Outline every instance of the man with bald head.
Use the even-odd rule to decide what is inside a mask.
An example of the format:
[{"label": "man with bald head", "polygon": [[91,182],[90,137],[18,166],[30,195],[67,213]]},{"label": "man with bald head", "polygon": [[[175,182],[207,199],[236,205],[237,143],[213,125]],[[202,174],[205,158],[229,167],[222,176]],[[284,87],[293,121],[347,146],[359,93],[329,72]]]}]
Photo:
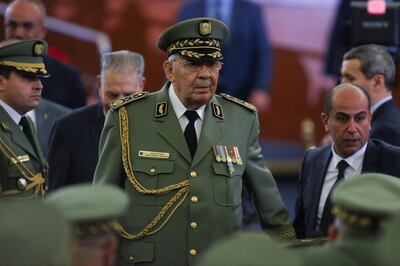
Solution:
[{"label": "man with bald head", "polygon": [[[5,35],[5,39],[17,39],[21,40],[38,39],[44,39],[47,31],[45,24],[46,10],[44,5],[41,0],[14,0],[7,6],[4,17]],[[75,68],[65,64],[47,55],[44,60],[51,76],[47,81],[43,82],[44,89],[42,95],[45,98],[70,108],[76,108],[86,105],[86,97],[82,83],[80,79],[80,72]]]},{"label": "man with bald head", "polygon": [[324,103],[324,111],[321,115],[321,119],[326,132],[331,136],[333,143],[307,151],[303,160],[298,186],[296,206],[296,214],[294,225],[298,239],[327,235],[327,228],[333,220],[329,198],[330,191],[338,181],[367,172],[377,172],[400,177],[400,148],[391,145],[379,140],[369,139],[369,134],[371,127],[371,115],[370,111],[371,101],[369,94],[362,88],[356,85],[348,83],[344,83],[335,87],[327,93]]}]

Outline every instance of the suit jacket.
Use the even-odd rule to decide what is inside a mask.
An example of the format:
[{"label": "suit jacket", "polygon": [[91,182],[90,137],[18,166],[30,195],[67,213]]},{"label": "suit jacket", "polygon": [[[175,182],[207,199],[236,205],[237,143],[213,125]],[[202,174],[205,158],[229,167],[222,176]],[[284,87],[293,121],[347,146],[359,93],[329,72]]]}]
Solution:
[{"label": "suit jacket", "polygon": [[46,158],[47,158],[49,144],[51,131],[56,121],[56,120],[69,113],[71,109],[44,99],[41,99],[39,106],[35,109],[36,127],[38,139],[42,151]]},{"label": "suit jacket", "polygon": [[86,97],[85,92],[80,76],[79,70],[69,65],[65,64],[49,56],[44,57],[44,62],[48,71],[51,76],[48,78],[42,80],[43,85],[42,96],[47,99],[60,104],[67,107],[73,108],[77,108],[86,105]]},{"label": "suit jacket", "polygon": [[[230,32],[228,37],[222,46],[224,64],[220,72],[218,87],[216,92],[225,92],[241,99],[247,99],[253,89],[269,89],[270,84],[272,77],[272,49],[268,37],[260,7],[253,3],[242,0],[233,0],[233,7],[231,15]],[[178,16],[178,21],[196,17],[204,17],[206,14],[206,0],[194,0],[184,4]]]},{"label": "suit jacket", "polygon": [[66,116],[56,122],[52,132],[49,153],[49,189],[54,190],[63,186],[73,184],[85,182],[92,182],[94,172],[98,159],[98,148],[100,136],[104,122],[104,116],[101,102],[78,109]]},{"label": "suit jacket", "polygon": [[[308,238],[320,235],[315,229],[316,225],[318,208],[321,192],[328,166],[332,156],[331,148],[331,144],[307,151],[304,157],[297,189],[297,197],[295,211],[294,227],[298,238]],[[400,177],[400,148],[386,143],[379,140],[369,139],[362,166],[362,173],[373,172],[377,172]]]},{"label": "suit jacket", "polygon": [[[120,248],[118,265],[143,265],[192,265],[197,262],[197,253],[202,253],[212,243],[239,230],[242,222],[241,193],[244,180],[248,186],[248,190],[253,195],[263,228],[270,233],[293,232],[288,224],[288,212],[284,206],[275,182],[269,170],[265,168],[264,161],[258,141],[259,124],[257,113],[219,96],[214,96],[206,107],[202,130],[195,155],[192,161],[185,138],[168,96],[169,82],[163,89],[126,105],[108,113],[100,141],[100,155],[94,178],[95,183],[112,183],[122,186],[132,199],[127,214],[120,222],[128,232],[137,233],[148,224],[176,193],[179,189],[160,195],[149,195],[141,193],[131,183],[132,177],[127,178],[124,169],[130,162],[136,180],[147,189],[158,189],[186,181],[190,185],[188,195],[182,197],[180,207],[176,201],[170,210],[179,206],[165,225],[157,233],[135,240],[122,239]],[[216,161],[212,145],[237,146],[244,165],[234,165],[235,170],[233,174],[229,173],[226,163]],[[122,147],[120,133],[129,135],[128,149],[131,159],[121,160]],[[120,132],[120,116],[126,108],[129,125]],[[215,115],[215,108],[219,108],[221,116]]]},{"label": "suit jacket", "polygon": [[373,114],[371,125],[370,137],[382,140],[388,143],[396,146],[400,146],[400,110],[393,99],[391,99],[379,107]]},{"label": "suit jacket", "polygon": [[[0,198],[4,197],[11,198],[32,198],[34,195],[34,190],[37,186],[32,189],[25,190],[18,187],[17,183],[21,178],[25,179],[27,185],[32,183],[31,179],[38,174],[41,174],[45,179],[45,173],[47,169],[47,163],[40,149],[39,143],[35,137],[32,145],[19,126],[12,119],[4,109],[0,105]],[[3,194],[11,191],[15,191],[18,192],[8,197]],[[29,123],[33,131],[34,129],[32,122]]]}]

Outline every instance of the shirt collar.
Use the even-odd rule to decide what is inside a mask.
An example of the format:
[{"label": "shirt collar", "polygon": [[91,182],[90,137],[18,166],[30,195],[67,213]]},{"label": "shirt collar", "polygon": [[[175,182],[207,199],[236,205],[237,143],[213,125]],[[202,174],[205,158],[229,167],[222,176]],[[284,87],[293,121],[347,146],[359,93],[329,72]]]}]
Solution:
[{"label": "shirt collar", "polygon": [[5,101],[0,100],[0,104],[5,110],[15,123],[18,125],[22,116],[15,110],[10,106],[4,102]]},{"label": "shirt collar", "polygon": [[382,105],[393,98],[391,95],[388,96],[382,99],[373,105],[371,107],[371,113],[373,113]]},{"label": "shirt collar", "polygon": [[360,149],[356,152],[350,156],[346,158],[343,158],[336,153],[334,149],[334,145],[332,144],[331,148],[333,156],[332,155],[332,160],[335,166],[342,160],[345,160],[349,165],[351,167],[355,170],[359,168],[360,167],[362,163],[362,159],[365,153],[367,145],[367,143],[365,143],[365,145]]},{"label": "shirt collar", "polygon": [[[169,96],[171,103],[172,106],[176,114],[178,119],[180,119],[184,114],[186,110],[188,110],[183,104],[178,97],[175,92],[173,84],[171,84],[168,91]],[[195,110],[198,114],[201,120],[205,119],[204,118],[204,115],[205,105],[202,106],[196,110]]]}]

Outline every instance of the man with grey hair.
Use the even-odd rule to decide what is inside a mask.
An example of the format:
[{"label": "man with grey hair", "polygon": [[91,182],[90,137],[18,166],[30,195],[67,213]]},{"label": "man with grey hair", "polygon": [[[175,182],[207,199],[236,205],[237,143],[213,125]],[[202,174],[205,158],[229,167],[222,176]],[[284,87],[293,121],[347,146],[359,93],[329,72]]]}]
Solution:
[{"label": "man with grey hair", "polygon": [[114,100],[142,91],[144,86],[145,80],[143,76],[144,68],[144,59],[140,54],[124,50],[104,54],[101,59],[101,72],[98,78],[100,89],[100,100],[98,103],[78,109],[56,122],[51,135],[49,154],[49,189],[53,190],[66,185],[84,182],[91,182],[98,159],[98,145],[105,118],[105,114],[109,108],[109,103]]},{"label": "man with grey hair", "polygon": [[395,64],[390,54],[386,51],[384,47],[378,45],[369,44],[356,47],[347,52],[343,57],[341,72],[342,78],[342,82],[350,82],[365,88],[370,96],[372,105],[371,110],[373,117],[371,123],[371,128],[370,137],[380,139],[393,145],[400,146],[400,129],[398,126],[400,123],[400,111],[392,97],[392,92],[395,86],[395,77],[396,69]]}]

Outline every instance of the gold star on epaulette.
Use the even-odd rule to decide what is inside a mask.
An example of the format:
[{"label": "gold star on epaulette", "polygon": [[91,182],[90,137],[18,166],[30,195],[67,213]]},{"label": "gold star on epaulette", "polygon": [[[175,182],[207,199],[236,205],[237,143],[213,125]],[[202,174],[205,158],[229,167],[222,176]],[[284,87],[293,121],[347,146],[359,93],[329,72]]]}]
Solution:
[{"label": "gold star on epaulette", "polygon": [[221,93],[221,97],[222,96],[226,99],[230,101],[234,102],[246,108],[255,112],[257,112],[257,108],[253,105],[247,102],[232,96],[225,93]]},{"label": "gold star on epaulette", "polygon": [[113,101],[109,104],[110,108],[112,111],[116,110],[120,107],[128,103],[133,102],[146,97],[148,96],[149,92],[140,92],[142,93],[138,93],[130,95],[124,98],[115,100]]}]

